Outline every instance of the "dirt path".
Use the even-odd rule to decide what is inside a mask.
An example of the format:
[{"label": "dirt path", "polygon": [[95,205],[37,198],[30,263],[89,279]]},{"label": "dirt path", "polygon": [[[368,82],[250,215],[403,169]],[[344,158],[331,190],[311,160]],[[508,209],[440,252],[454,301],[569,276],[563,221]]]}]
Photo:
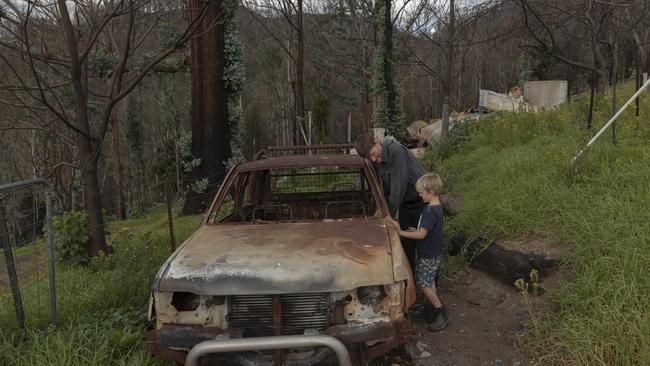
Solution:
[{"label": "dirt path", "polygon": [[481,365],[510,366],[523,366],[532,364],[515,346],[515,335],[523,330],[526,312],[522,295],[515,291],[513,287],[509,287],[474,269],[469,269],[458,274],[452,279],[444,281],[439,292],[448,310],[450,318],[449,326],[443,331],[434,333],[427,330],[426,325],[421,319],[416,319],[416,336],[419,341],[415,346],[416,354],[428,353],[432,356],[416,360],[414,365],[469,366]]},{"label": "dirt path", "polygon": [[[46,268],[47,258],[44,252],[34,252],[32,253],[26,254],[14,257],[15,265],[19,282],[22,284],[26,283],[29,279],[38,276],[45,277],[49,276]],[[0,292],[9,291],[10,287],[9,277],[4,256],[0,256]]]}]

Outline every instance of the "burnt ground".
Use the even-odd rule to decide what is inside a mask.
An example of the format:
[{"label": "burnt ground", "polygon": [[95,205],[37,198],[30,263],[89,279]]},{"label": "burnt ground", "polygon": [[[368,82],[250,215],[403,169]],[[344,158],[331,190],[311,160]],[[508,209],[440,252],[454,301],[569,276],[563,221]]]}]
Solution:
[{"label": "burnt ground", "polygon": [[[523,295],[512,286],[500,282],[481,271],[469,267],[442,280],[439,291],[442,301],[448,309],[450,320],[446,329],[439,332],[428,332],[425,322],[416,314],[414,315],[415,325],[415,338],[411,353],[416,357],[412,364],[418,366],[473,366],[484,365],[507,366],[521,366],[532,365],[531,361],[517,345],[517,341],[522,336],[528,316],[528,312]],[[540,254],[550,257],[557,258],[559,254],[550,244],[542,240],[528,240],[501,242],[499,244],[509,249]],[[559,278],[560,274],[556,274],[542,281],[541,285],[547,292],[552,290]],[[531,297],[533,304],[544,300],[545,296]]]}]

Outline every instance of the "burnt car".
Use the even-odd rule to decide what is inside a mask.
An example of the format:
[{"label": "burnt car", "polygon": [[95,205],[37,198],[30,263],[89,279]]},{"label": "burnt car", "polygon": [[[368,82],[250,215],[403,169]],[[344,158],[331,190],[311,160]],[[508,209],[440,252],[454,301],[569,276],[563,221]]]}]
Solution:
[{"label": "burnt car", "polygon": [[[412,324],[406,313],[415,300],[414,281],[397,232],[386,221],[388,211],[380,181],[371,163],[355,154],[327,154],[304,151],[302,155],[296,153],[264,158],[240,164],[231,169],[215,198],[201,227],[180,246],[163,265],[154,279],[150,315],[156,326],[146,334],[152,353],[184,362],[187,352],[198,343],[207,340],[247,339],[253,337],[320,334],[332,336],[344,344],[354,359],[365,362],[405,344],[412,331]],[[238,352],[212,356],[235,364],[264,365],[279,364],[314,365],[332,358],[332,352],[326,348],[302,349],[267,352]]]}]

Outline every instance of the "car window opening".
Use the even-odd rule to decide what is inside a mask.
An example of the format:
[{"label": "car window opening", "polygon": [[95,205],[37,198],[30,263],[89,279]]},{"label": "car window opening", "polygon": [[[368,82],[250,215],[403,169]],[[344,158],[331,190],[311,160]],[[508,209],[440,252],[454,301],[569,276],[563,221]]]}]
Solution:
[{"label": "car window opening", "polygon": [[377,205],[363,169],[356,167],[325,166],[258,170],[239,172],[227,189],[226,196],[214,216],[213,223],[258,223],[350,219],[375,217]]}]

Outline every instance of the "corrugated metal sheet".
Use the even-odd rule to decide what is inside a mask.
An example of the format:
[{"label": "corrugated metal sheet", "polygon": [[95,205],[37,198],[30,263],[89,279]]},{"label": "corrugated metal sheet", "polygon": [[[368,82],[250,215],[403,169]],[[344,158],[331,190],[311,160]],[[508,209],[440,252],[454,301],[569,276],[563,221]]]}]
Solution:
[{"label": "corrugated metal sheet", "polygon": [[485,108],[490,111],[510,111],[514,112],[535,110],[534,106],[532,106],[524,102],[523,98],[515,98],[509,95],[503,94],[488,90],[480,90],[479,106]]},{"label": "corrugated metal sheet", "polygon": [[567,101],[567,94],[568,82],[565,80],[545,80],[543,81],[529,81],[524,84],[524,100],[541,108],[549,109]]}]

